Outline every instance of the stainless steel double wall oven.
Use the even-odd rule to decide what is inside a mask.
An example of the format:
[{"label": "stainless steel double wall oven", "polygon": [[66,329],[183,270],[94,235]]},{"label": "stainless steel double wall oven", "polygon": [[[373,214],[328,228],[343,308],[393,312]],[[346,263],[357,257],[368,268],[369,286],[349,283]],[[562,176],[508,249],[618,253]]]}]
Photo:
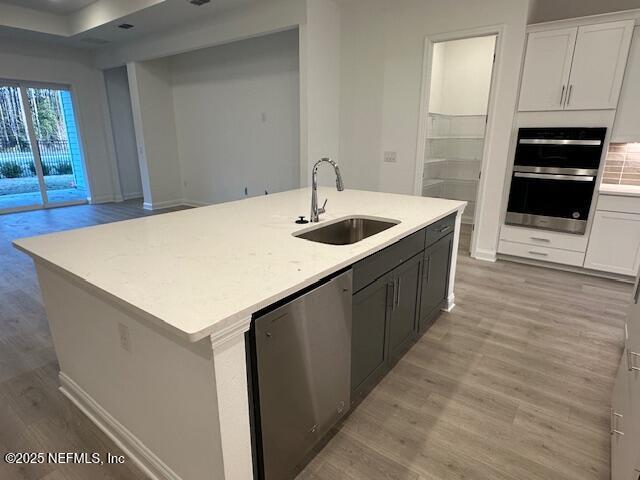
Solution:
[{"label": "stainless steel double wall oven", "polygon": [[603,150],[606,128],[521,128],[518,133],[514,165],[505,223],[577,234],[585,233]]}]

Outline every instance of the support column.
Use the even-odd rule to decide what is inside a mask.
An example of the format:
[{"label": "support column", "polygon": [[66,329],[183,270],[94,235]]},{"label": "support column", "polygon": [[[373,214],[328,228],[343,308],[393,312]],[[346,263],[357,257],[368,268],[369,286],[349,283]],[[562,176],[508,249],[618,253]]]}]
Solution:
[{"label": "support column", "polygon": [[251,445],[250,419],[246,362],[245,340],[244,335],[249,329],[251,319],[250,317],[232,327],[211,335],[211,341],[213,349],[215,378],[218,406],[218,411],[223,459],[224,480],[253,480],[253,469]]}]

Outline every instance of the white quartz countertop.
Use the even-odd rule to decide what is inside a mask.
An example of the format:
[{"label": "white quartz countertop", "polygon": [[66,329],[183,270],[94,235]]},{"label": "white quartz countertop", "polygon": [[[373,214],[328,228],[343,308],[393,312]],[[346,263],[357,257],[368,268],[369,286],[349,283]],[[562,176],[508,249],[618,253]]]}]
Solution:
[{"label": "white quartz countertop", "polygon": [[599,194],[610,195],[625,196],[636,197],[640,197],[640,186],[626,185],[606,184],[602,183],[599,189]]},{"label": "white quartz countertop", "polygon": [[319,202],[328,197],[327,212],[321,216],[321,224],[351,215],[374,216],[397,220],[402,223],[352,245],[337,246],[318,243],[294,237],[292,233],[311,227],[293,223],[299,215],[309,216],[310,189],[302,189],[176,212],[17,240],[14,245],[35,259],[62,271],[135,313],[190,341],[197,341],[209,335],[231,330],[259,310],[298,291],[331,274],[466,206],[466,202],[374,192],[320,188],[318,194]]}]

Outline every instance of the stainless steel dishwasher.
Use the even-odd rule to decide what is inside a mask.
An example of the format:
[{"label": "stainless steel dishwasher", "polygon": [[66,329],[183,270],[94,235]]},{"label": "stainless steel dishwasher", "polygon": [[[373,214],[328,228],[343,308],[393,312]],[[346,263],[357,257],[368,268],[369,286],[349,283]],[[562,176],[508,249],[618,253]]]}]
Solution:
[{"label": "stainless steel dishwasher", "polygon": [[286,480],[294,477],[323,443],[331,429],[350,407],[352,304],[352,272],[349,270],[256,319],[254,325],[259,414],[259,437],[256,441],[260,446],[263,478],[267,480]]}]

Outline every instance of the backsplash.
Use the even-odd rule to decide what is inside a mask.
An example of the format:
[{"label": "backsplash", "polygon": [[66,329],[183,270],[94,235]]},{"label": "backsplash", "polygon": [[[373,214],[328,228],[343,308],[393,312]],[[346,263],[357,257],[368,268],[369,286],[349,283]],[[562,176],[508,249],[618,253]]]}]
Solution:
[{"label": "backsplash", "polygon": [[603,183],[610,184],[631,185],[640,186],[640,143],[611,143],[607,153],[603,179]]}]

